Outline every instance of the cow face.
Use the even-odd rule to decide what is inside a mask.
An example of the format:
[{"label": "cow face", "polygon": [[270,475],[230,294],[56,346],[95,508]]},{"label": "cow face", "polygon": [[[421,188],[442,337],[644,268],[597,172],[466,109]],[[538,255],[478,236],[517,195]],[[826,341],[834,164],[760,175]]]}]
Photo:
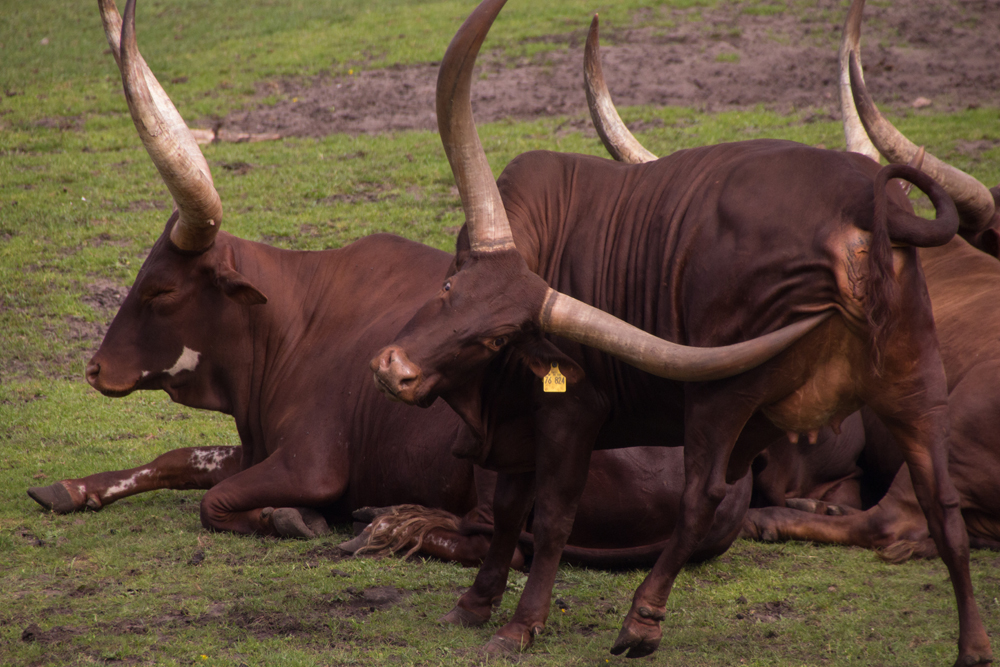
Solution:
[{"label": "cow face", "polygon": [[143,264],[133,286],[109,328],[100,348],[87,365],[86,375],[90,384],[107,396],[120,397],[139,389],[164,389],[175,401],[196,407],[221,408],[210,395],[209,385],[213,377],[208,369],[219,366],[218,355],[230,355],[238,347],[235,329],[244,317],[246,305],[265,303],[267,298],[236,270],[234,253],[228,235],[220,234],[215,244],[200,253],[180,250],[170,241],[170,232],[176,218],[175,214]]},{"label": "cow face", "polygon": [[450,397],[457,393],[467,393],[482,377],[485,370],[501,351],[507,351],[510,358],[523,362],[540,378],[549,372],[552,363],[559,363],[561,371],[573,382],[583,375],[578,366],[540,335],[539,316],[549,289],[544,280],[532,273],[515,249],[489,253],[459,253],[464,260],[459,270],[447,277],[438,293],[419,310],[401,332],[394,343],[383,349],[370,363],[377,386],[391,398],[426,407],[438,396]]}]

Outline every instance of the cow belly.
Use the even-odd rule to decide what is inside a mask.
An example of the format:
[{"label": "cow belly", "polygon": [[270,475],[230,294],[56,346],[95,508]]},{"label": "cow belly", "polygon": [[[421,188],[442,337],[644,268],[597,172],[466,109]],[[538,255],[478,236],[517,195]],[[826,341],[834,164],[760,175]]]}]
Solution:
[{"label": "cow belly", "polygon": [[859,397],[849,355],[838,354],[829,356],[814,366],[803,381],[797,383],[797,387],[782,398],[761,408],[761,412],[779,428],[789,433],[812,433],[829,424],[839,433],[840,424],[846,417],[861,407],[862,403]]}]

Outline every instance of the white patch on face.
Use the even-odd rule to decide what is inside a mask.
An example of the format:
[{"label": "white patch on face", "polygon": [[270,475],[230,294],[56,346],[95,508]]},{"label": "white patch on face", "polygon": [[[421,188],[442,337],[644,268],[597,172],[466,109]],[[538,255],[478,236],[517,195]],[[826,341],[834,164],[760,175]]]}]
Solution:
[{"label": "white patch on face", "polygon": [[139,479],[142,477],[150,475],[152,471],[146,470],[141,470],[130,477],[107,489],[103,496],[104,499],[114,499],[117,495],[122,494],[136,487]]},{"label": "white patch on face", "polygon": [[197,450],[193,452],[190,458],[190,465],[196,469],[203,471],[212,471],[220,467],[227,458],[232,455],[233,450],[230,448],[212,448],[207,450]]},{"label": "white patch on face", "polygon": [[172,367],[164,372],[173,376],[182,371],[192,371],[197,367],[200,356],[200,352],[195,351],[185,346],[180,356]]}]

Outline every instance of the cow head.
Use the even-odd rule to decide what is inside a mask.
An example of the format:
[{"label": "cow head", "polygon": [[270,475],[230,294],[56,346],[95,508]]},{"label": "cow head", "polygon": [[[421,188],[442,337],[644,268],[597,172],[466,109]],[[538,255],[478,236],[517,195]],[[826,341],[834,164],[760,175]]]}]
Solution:
[{"label": "cow head", "polygon": [[921,169],[939,183],[952,198],[958,211],[960,219],[959,234],[975,246],[992,255],[1000,257],[1000,185],[990,189],[972,176],[942,161],[918,147],[901,133],[880,113],[865,86],[860,57],[860,35],[864,0],[853,0],[845,25],[840,50],[840,95],[848,150],[863,153],[877,161],[880,153],[893,163],[912,163],[920,153]]},{"label": "cow head", "polygon": [[[437,112],[440,134],[462,199],[466,221],[452,274],[445,280],[437,296],[423,306],[401,332],[395,343],[383,349],[371,362],[377,386],[391,397],[426,407],[440,394],[453,403],[470,400],[469,384],[475,382],[492,362],[525,361],[536,375],[547,375],[555,362],[570,384],[582,377],[581,369],[541,335],[549,332],[604,351],[643,370],[676,380],[707,380],[731,376],[764,362],[818,323],[825,316],[802,321],[761,338],[722,348],[692,348],[659,339],[598,309],[553,290],[531,270],[516,249],[504,205],[475,128],[470,101],[472,74],[476,55],[505,0],[484,0],[458,31],[443,58],[437,84]],[[458,408],[468,420],[469,411]]]},{"label": "cow head", "polygon": [[138,133],[174,199],[176,209],[139,272],[135,282],[97,352],[87,365],[86,376],[91,385],[108,396],[123,396],[137,389],[165,389],[174,400],[199,407],[222,408],[217,397],[210,397],[211,365],[207,360],[231,343],[217,341],[227,319],[238,320],[244,307],[266,302],[266,297],[237,271],[235,254],[228,235],[217,236],[223,212],[207,164],[188,128],[140,55],[135,41],[135,0],[128,0],[124,24],[112,0],[99,0],[107,39],[122,75],[126,98]]}]

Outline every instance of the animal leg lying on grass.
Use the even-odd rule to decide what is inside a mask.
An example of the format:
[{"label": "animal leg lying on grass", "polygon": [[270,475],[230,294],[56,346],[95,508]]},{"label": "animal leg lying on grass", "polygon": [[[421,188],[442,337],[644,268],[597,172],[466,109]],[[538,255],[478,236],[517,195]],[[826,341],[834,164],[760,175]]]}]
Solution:
[{"label": "animal leg lying on grass", "polygon": [[188,490],[193,489],[209,489],[240,470],[241,447],[192,447],[172,450],[141,466],[125,470],[98,473],[79,479],[66,479],[45,487],[32,487],[27,490],[28,495],[45,508],[61,514],[85,510],[98,510],[119,499],[158,489]]},{"label": "animal leg lying on grass", "polygon": [[327,506],[343,494],[347,476],[347,464],[336,465],[324,460],[323,449],[286,447],[280,449],[263,461],[224,480],[206,493],[201,504],[201,518],[204,528],[215,530],[285,537],[311,538],[329,533],[327,522],[315,508]]}]

